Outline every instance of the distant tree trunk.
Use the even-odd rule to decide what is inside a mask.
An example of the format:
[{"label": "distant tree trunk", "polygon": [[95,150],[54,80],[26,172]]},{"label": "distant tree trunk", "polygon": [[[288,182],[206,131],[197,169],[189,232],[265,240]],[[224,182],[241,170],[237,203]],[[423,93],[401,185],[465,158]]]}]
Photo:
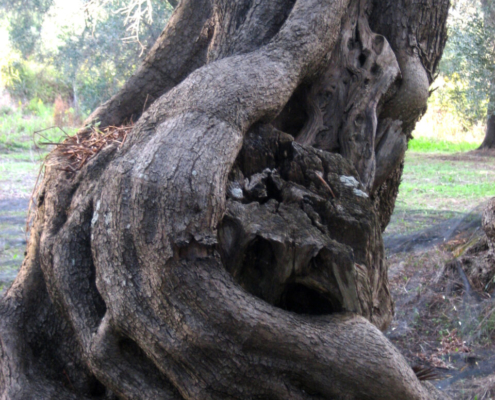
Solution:
[{"label": "distant tree trunk", "polygon": [[492,114],[488,116],[487,120],[487,124],[485,137],[483,142],[479,148],[480,149],[495,149],[495,114]]},{"label": "distant tree trunk", "polygon": [[382,333],[393,315],[381,234],[394,208],[408,138],[416,122],[425,110],[429,86],[445,45],[448,0],[277,0],[255,2],[248,0],[182,0],[146,60],[120,92],[92,114],[88,122],[102,128],[137,120],[122,147],[111,142],[87,162],[74,163],[74,154],[94,133],[89,127],[51,153],[36,203],[36,213],[27,254],[19,275],[0,304],[0,390],[4,399],[433,399],[441,395],[421,384],[404,359]]},{"label": "distant tree trunk", "polygon": [[[495,93],[492,92],[495,91],[495,77],[493,77],[492,85],[488,109],[486,127],[486,131],[484,140],[479,149],[495,149]],[[492,1],[486,0],[482,0],[482,9],[483,7],[485,25],[492,28],[490,29],[495,29],[495,7]],[[487,38],[487,40],[491,40],[493,42],[494,38]]]}]

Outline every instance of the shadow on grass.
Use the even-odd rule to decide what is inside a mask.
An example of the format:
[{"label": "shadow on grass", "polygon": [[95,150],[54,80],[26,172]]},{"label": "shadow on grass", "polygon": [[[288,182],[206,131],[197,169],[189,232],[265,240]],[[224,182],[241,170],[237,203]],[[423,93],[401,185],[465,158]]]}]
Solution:
[{"label": "shadow on grass", "polygon": [[389,254],[394,254],[404,252],[410,252],[418,250],[424,250],[435,247],[460,235],[464,238],[468,238],[481,229],[481,214],[486,203],[482,203],[469,212],[465,213],[451,211],[427,210],[408,210],[401,215],[393,217],[401,221],[395,221],[395,225],[400,224],[407,233],[393,233],[384,235],[384,244],[386,249]]}]

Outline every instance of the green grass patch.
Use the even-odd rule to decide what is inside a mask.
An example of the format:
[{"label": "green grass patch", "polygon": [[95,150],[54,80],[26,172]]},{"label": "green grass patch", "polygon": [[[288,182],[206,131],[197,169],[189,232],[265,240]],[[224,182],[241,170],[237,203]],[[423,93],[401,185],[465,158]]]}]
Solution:
[{"label": "green grass patch", "polygon": [[18,152],[1,153],[0,159],[5,162],[20,161],[33,162],[37,162],[41,163],[49,152],[46,148],[41,148],[41,149]]},{"label": "green grass patch", "polygon": [[[11,151],[19,151],[30,149],[36,149],[39,142],[59,142],[64,136],[64,132],[55,127],[36,134],[34,133],[48,128],[53,127],[53,107],[38,104],[36,109],[18,109],[3,113],[0,117],[0,149],[5,149]],[[74,132],[74,128],[69,130],[63,129],[69,134]]]},{"label": "green grass patch", "polygon": [[0,165],[0,172],[2,175],[2,179],[11,178],[17,178],[24,174],[31,174],[35,173],[39,170],[40,164],[35,161],[20,161],[18,162],[2,162],[2,165]]},{"label": "green grass patch", "polygon": [[[418,207],[423,207],[427,209],[431,209],[437,205],[444,206],[449,203],[456,204],[453,202],[448,202],[448,200],[452,200],[460,202],[472,201],[473,207],[481,201],[495,196],[495,184],[483,182],[484,183],[476,183],[466,184],[459,186],[448,184],[437,184],[433,183],[425,184],[419,186],[415,185],[407,184],[402,185],[401,190],[404,196],[408,196],[407,203],[416,203]],[[469,211],[465,206],[463,211]]]},{"label": "green grass patch", "polygon": [[410,152],[427,153],[452,153],[465,152],[469,151],[474,150],[479,147],[479,144],[470,142],[454,142],[443,140],[437,140],[426,137],[417,137],[410,141],[408,147]]},{"label": "green grass patch", "polygon": [[426,228],[434,224],[470,212],[482,203],[495,195],[495,159],[491,157],[482,157],[472,153],[462,154],[437,154],[413,152],[407,152],[404,172],[397,199],[395,212],[387,229],[387,234],[408,233]]},{"label": "green grass patch", "polygon": [[[465,159],[461,160],[452,158],[452,156],[436,157],[432,155],[409,153],[406,158],[404,174],[398,198],[398,203],[410,209],[425,209],[454,210],[462,212],[495,195],[495,171],[493,167],[495,160],[491,158]],[[461,209],[455,207],[456,203]]]}]

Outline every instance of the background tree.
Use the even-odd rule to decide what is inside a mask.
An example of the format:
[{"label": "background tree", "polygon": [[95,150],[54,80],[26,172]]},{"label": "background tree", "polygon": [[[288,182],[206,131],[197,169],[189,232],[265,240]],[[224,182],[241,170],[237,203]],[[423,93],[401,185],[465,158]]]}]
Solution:
[{"label": "background tree", "polygon": [[478,123],[486,123],[486,129],[485,140],[480,148],[488,148],[493,146],[495,142],[494,136],[493,119],[494,89],[493,78],[495,74],[495,33],[493,1],[463,0],[455,3],[451,14],[449,26],[449,38],[440,67],[440,73],[446,84],[440,88],[437,98],[440,104],[461,117],[466,129]]},{"label": "background tree", "polygon": [[[265,2],[211,0],[183,0],[139,69],[113,98],[94,111],[86,123],[101,129],[137,120],[135,126],[106,129],[104,138],[94,127],[82,130],[51,154],[36,202],[36,213],[26,257],[18,276],[0,304],[1,387],[3,398],[91,398],[156,399],[280,398],[417,399],[437,398],[438,394],[422,385],[401,355],[379,331],[389,324],[393,313],[381,234],[393,211],[408,137],[426,106],[429,88],[445,44],[448,1],[280,0]],[[108,144],[88,160],[88,152],[105,139]]]},{"label": "background tree", "polygon": [[23,57],[27,58],[35,53],[41,35],[41,31],[43,23],[43,18],[53,3],[53,0],[15,0],[11,1],[3,0],[0,3],[0,11],[3,16],[7,14],[10,21],[9,28],[9,33],[11,38],[16,38],[12,42],[15,48],[20,51]]},{"label": "background tree", "polygon": [[485,139],[479,149],[484,149],[488,148],[493,149],[495,148],[495,66],[495,6],[492,1],[486,0],[482,0],[482,8],[483,6],[485,29],[488,34],[485,36],[486,44],[489,48],[488,54],[490,58],[488,70],[491,75],[489,102],[487,113],[486,123],[487,125]]},{"label": "background tree", "polygon": [[142,17],[143,12],[141,2],[112,1],[92,2],[73,2],[69,4],[51,0],[42,1],[0,1],[0,11],[4,21],[8,23],[10,42],[16,55],[11,57],[10,63],[5,67],[2,75],[7,79],[7,89],[14,98],[26,102],[35,99],[39,99],[48,104],[53,103],[57,96],[61,97],[83,115],[87,115],[92,110],[118,91],[134,71],[142,58],[157,39],[173,9],[168,2],[159,2],[145,10],[146,18]]}]

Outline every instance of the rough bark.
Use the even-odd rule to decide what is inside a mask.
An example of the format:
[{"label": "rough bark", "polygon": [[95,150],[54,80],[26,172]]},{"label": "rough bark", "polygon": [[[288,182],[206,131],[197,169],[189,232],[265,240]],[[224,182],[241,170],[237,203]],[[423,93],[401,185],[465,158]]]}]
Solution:
[{"label": "rough bark", "polygon": [[[392,119],[388,129],[392,139],[384,148],[382,161],[378,158],[377,167],[381,172],[374,186],[373,198],[384,229],[390,220],[397,195],[403,168],[402,164],[406,149],[403,134],[408,141],[416,123],[426,111],[426,101],[428,97],[428,89],[433,80],[447,40],[446,19],[450,2],[431,0],[420,1],[412,0],[388,0],[382,1],[374,0],[372,14],[370,19],[372,29],[386,37],[395,53],[401,70],[401,78],[394,83],[383,100],[379,116],[380,124]],[[398,124],[402,124],[400,135]],[[392,153],[387,149],[393,148]]]},{"label": "rough bark", "polygon": [[[393,315],[381,234],[393,209],[408,132],[425,107],[429,68],[433,71],[442,51],[448,1],[413,1],[373,3],[362,0],[278,0],[269,2],[182,0],[150,55],[124,89],[92,114],[88,123],[99,121],[101,128],[139,117],[123,146],[109,145],[75,173],[59,170],[69,162],[61,146],[51,154],[40,191],[28,251],[18,277],[0,304],[0,390],[4,399],[116,399],[256,399],[428,399],[440,396],[421,384],[400,354],[381,333]],[[419,39],[417,47],[430,54],[424,61],[411,45],[412,39],[398,40],[406,31]],[[388,29],[384,14],[401,23]]]},{"label": "rough bark", "polygon": [[483,213],[482,220],[482,226],[485,233],[488,239],[492,245],[495,245],[495,198],[493,198],[488,204]]},{"label": "rough bark", "polygon": [[[492,83],[491,92],[489,98],[489,102],[487,115],[486,120],[486,130],[485,137],[483,142],[479,148],[479,150],[488,149],[495,149],[495,94],[493,85]],[[481,3],[484,14],[484,18],[485,26],[491,30],[495,29],[495,7],[490,1],[486,0],[482,0]],[[493,38],[486,38],[487,40],[491,40],[493,44]],[[495,83],[495,79],[491,81]]]},{"label": "rough bark", "polygon": [[482,215],[482,230],[466,245],[466,249],[459,258],[448,263],[445,268],[446,272],[451,273],[457,277],[461,274],[461,280],[464,284],[466,293],[473,294],[471,290],[474,290],[474,297],[478,294],[487,294],[493,297],[495,290],[495,283],[492,278],[495,274],[495,197],[488,202],[488,203]]},{"label": "rough bark", "polygon": [[487,124],[485,136],[484,140],[479,149],[495,149],[495,115],[489,115],[487,118]]}]

